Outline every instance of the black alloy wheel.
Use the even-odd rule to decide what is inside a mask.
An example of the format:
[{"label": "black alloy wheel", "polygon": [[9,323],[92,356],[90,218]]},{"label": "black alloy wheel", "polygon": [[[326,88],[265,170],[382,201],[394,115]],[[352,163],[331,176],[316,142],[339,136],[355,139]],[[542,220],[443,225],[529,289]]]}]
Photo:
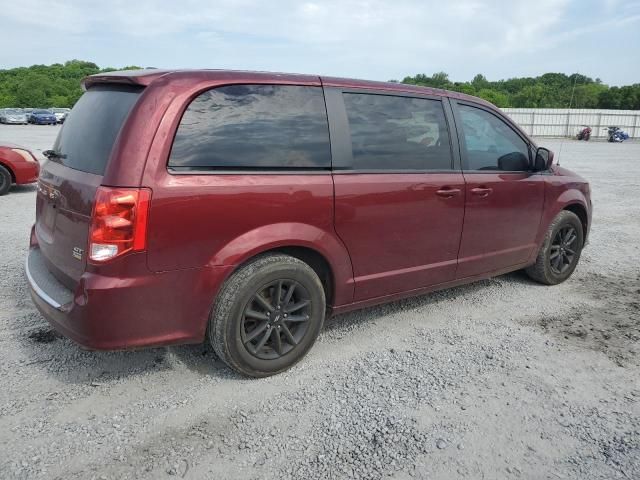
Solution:
[{"label": "black alloy wheel", "polygon": [[557,231],[551,244],[549,259],[551,269],[555,274],[560,275],[566,272],[573,264],[576,258],[576,242],[578,238],[575,228],[570,225],[566,225]]},{"label": "black alloy wheel", "polygon": [[241,328],[242,341],[246,349],[254,356],[260,359],[267,360],[275,359],[287,354],[299,344],[307,332],[312,308],[310,295],[304,286],[292,279],[277,279],[260,288],[251,298],[244,309]]}]

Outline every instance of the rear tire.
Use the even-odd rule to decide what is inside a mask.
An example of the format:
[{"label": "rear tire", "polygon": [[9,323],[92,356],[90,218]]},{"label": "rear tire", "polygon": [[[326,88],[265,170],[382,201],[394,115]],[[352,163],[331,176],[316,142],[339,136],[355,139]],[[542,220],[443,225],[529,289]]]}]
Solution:
[{"label": "rear tire", "polygon": [[7,194],[12,184],[12,177],[10,172],[4,167],[0,165],[0,196]]},{"label": "rear tire", "polygon": [[563,282],[571,276],[577,265],[582,251],[584,239],[583,225],[577,215],[572,212],[564,210],[555,217],[549,227],[534,264],[525,270],[529,277],[538,282],[548,285],[555,285]]},{"label": "rear tire", "polygon": [[323,325],[326,306],[324,289],[318,276],[310,266],[298,259],[284,254],[269,254],[255,258],[235,272],[223,285],[215,301],[208,325],[207,336],[216,354],[230,367],[241,374],[252,377],[266,377],[286,370],[298,362],[312,347]]}]

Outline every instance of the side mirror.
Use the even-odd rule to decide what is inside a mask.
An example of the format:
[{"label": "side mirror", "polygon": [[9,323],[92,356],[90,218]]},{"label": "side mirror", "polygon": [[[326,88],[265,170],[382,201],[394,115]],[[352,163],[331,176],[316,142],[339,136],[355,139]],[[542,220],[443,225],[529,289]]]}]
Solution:
[{"label": "side mirror", "polygon": [[529,158],[521,152],[515,152],[506,154],[498,158],[498,166],[499,170],[506,171],[525,171],[529,170]]},{"label": "side mirror", "polygon": [[534,167],[535,171],[543,171],[548,170],[551,166],[553,162],[554,157],[554,153],[550,150],[543,147],[539,147],[536,152],[534,163]]}]

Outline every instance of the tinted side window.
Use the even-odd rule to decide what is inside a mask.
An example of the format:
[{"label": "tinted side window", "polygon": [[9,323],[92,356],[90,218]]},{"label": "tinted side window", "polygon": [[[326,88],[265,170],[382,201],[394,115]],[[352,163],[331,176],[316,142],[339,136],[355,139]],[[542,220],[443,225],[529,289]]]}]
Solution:
[{"label": "tinted side window", "polygon": [[527,143],[518,135],[503,121],[494,115],[481,109],[464,105],[458,105],[459,111],[462,122],[462,128],[466,153],[467,163],[466,170],[499,170],[503,171],[528,170],[529,150]]},{"label": "tinted side window", "polygon": [[354,169],[388,169],[447,170],[453,168],[447,126],[441,101],[407,97],[367,94],[343,93],[351,135]]},{"label": "tinted side window", "polygon": [[169,162],[169,167],[190,169],[207,168],[234,169],[259,168],[267,169],[278,168],[330,168],[330,143],[324,98],[321,87],[260,85],[234,85],[213,89],[199,95],[187,108],[180,123],[173,144]]}]

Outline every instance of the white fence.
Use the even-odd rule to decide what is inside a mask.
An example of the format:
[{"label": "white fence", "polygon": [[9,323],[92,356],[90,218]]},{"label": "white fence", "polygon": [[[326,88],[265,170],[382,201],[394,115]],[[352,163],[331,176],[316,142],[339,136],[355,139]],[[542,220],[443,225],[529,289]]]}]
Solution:
[{"label": "white fence", "polygon": [[574,136],[585,126],[590,126],[592,130],[592,137],[607,137],[606,126],[618,126],[632,138],[640,138],[640,111],[634,110],[602,110],[580,109],[555,109],[533,108],[502,108],[505,112],[529,134],[535,136],[569,137]]}]

